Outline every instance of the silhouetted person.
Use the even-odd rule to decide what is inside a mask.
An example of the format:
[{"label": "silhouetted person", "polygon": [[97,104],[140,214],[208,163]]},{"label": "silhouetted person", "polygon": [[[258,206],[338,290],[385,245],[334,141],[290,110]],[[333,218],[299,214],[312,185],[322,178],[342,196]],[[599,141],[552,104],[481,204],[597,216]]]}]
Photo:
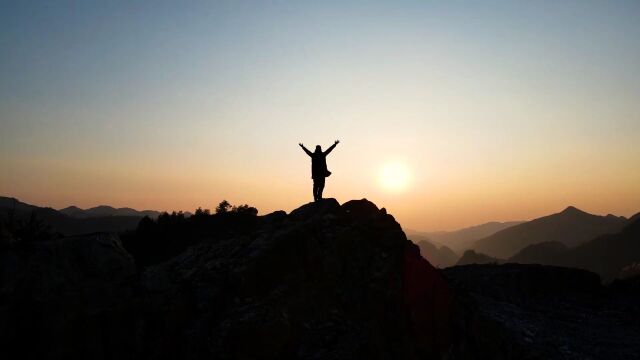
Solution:
[{"label": "silhouetted person", "polygon": [[313,190],[314,201],[318,201],[322,199],[322,194],[325,184],[325,178],[332,174],[327,168],[326,161],[326,157],[336,146],[340,140],[336,140],[333,145],[323,152],[320,145],[317,145],[313,153],[308,150],[301,142],[299,145],[312,159],[312,168]]}]

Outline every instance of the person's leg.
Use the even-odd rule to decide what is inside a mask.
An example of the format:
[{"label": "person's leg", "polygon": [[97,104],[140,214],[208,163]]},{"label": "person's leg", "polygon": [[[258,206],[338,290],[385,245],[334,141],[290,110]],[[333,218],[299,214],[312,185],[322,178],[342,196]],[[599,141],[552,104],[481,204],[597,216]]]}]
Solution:
[{"label": "person's leg", "polygon": [[314,201],[318,201],[318,190],[319,186],[318,185],[318,181],[317,179],[313,179],[313,193]]},{"label": "person's leg", "polygon": [[318,200],[320,200],[322,199],[322,195],[325,184],[325,178],[321,178],[323,179],[319,179],[318,190],[318,195],[317,193]]}]

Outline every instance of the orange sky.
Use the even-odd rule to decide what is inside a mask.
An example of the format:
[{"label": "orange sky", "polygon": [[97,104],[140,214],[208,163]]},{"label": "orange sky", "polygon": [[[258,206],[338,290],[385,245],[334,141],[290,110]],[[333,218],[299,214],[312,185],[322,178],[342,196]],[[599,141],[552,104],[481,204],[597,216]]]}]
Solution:
[{"label": "orange sky", "polygon": [[[336,138],[342,141],[327,160],[332,174],[324,193],[341,201],[365,197],[388,209],[404,227],[427,230],[451,229],[485,222],[529,219],[556,212],[571,204],[591,213],[629,216],[640,211],[640,104],[640,59],[638,5],[583,1],[558,4],[471,4],[467,5],[396,2],[385,4],[303,3],[287,2],[249,5],[209,4],[193,10],[144,4],[103,7],[84,5],[50,8],[16,4],[0,12],[3,53],[12,55],[0,58],[0,194],[27,202],[52,207],[108,205],[144,209],[193,211],[198,206],[213,208],[222,199],[256,206],[262,214],[279,209],[290,210],[312,199],[309,160],[296,144],[329,146]],[[384,184],[398,182],[393,174],[379,175],[390,164],[406,170],[406,183],[393,190]]]}]

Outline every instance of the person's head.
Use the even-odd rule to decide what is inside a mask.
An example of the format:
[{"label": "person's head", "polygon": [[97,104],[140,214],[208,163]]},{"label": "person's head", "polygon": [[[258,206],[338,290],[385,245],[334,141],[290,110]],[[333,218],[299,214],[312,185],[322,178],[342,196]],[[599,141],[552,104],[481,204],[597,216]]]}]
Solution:
[{"label": "person's head", "polygon": [[321,152],[322,152],[321,146],[320,145],[316,145],[315,150],[316,153]]}]

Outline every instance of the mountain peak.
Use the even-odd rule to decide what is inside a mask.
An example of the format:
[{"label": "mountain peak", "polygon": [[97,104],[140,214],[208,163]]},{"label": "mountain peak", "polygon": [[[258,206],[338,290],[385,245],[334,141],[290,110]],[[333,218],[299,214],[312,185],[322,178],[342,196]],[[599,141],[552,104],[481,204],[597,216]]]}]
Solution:
[{"label": "mountain peak", "polygon": [[117,210],[117,209],[111,206],[107,205],[101,205],[94,207],[87,210]]},{"label": "mountain peak", "polygon": [[561,213],[566,214],[585,214],[587,213],[573,206],[568,206],[568,207],[564,209]]},{"label": "mountain peak", "polygon": [[82,211],[82,209],[74,205],[70,205],[72,206],[69,206],[65,208],[59,210],[59,211],[72,210]]},{"label": "mountain peak", "polygon": [[525,223],[508,228],[475,242],[472,248],[478,251],[497,258],[509,258],[529,245],[547,241],[558,241],[569,247],[574,247],[593,239],[598,236],[605,234],[617,232],[623,227],[626,221],[620,218],[600,216],[588,213],[573,206],[569,206],[562,211],[535,219]]}]

